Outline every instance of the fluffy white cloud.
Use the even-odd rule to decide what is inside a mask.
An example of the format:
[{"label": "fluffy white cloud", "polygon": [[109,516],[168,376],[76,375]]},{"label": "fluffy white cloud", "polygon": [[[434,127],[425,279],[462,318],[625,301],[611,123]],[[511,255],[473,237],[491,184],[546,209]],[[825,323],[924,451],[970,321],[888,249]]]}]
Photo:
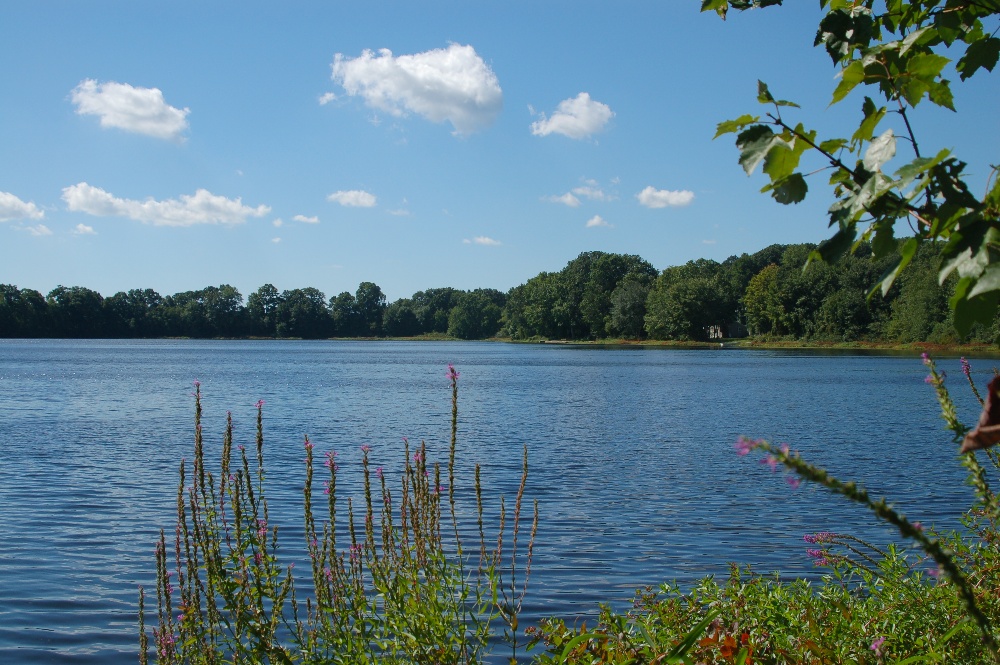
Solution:
[{"label": "fluffy white cloud", "polygon": [[80,83],[71,93],[71,99],[76,106],[78,115],[99,115],[101,127],[115,127],[128,131],[164,139],[177,139],[188,126],[186,118],[190,111],[186,108],[179,109],[165,103],[161,90],[154,88],[143,88],[115,82],[98,83],[94,80],[88,79]]},{"label": "fluffy white cloud", "polygon": [[469,244],[475,244],[487,246],[498,246],[502,244],[501,242],[492,238],[485,236],[480,236],[470,239],[464,239],[462,243]]},{"label": "fluffy white cloud", "polygon": [[590,219],[586,223],[586,228],[592,228],[603,227],[612,228],[612,225],[610,224],[599,215],[596,215]]},{"label": "fluffy white cloud", "polygon": [[77,235],[96,235],[96,232],[93,227],[81,223],[77,224],[73,233]]},{"label": "fluffy white cloud", "polygon": [[600,102],[593,100],[587,92],[581,92],[574,98],[567,99],[560,102],[555,113],[547,118],[543,112],[541,119],[531,124],[532,135],[544,136],[554,133],[563,135],[575,139],[586,138],[603,129],[614,115],[609,106]]},{"label": "fluffy white cloud", "polygon": [[693,201],[695,196],[693,192],[688,190],[658,190],[651,186],[648,186],[636,195],[640,204],[648,208],[680,207],[688,205]]},{"label": "fluffy white cloud", "polygon": [[318,216],[309,217],[302,215],[295,215],[293,218],[294,221],[311,224],[318,224],[320,221]]},{"label": "fluffy white cloud", "polygon": [[152,225],[183,227],[201,224],[241,224],[249,217],[261,217],[271,211],[267,205],[261,205],[254,208],[243,205],[240,198],[230,199],[215,195],[201,188],[193,195],[183,195],[178,199],[170,199],[159,201],[149,198],[142,201],[118,198],[101,189],[83,182],[63,189],[62,197],[70,211],[79,211],[95,216],[111,216],[124,217]]},{"label": "fluffy white cloud", "polygon": [[573,194],[568,192],[560,196],[551,196],[546,199],[547,201],[555,203],[560,203],[573,208],[578,207],[581,203],[579,199]]},{"label": "fluffy white cloud", "polygon": [[25,202],[13,194],[0,191],[0,222],[21,219],[42,219],[44,216],[44,211],[40,210],[33,202]]},{"label": "fluffy white cloud", "polygon": [[434,122],[450,122],[458,134],[468,134],[491,124],[502,109],[502,93],[497,77],[470,45],[451,44],[445,49],[437,49],[410,55],[394,56],[389,49],[381,49],[376,53],[367,49],[358,58],[349,58],[336,53],[332,66],[332,79],[344,88],[348,95],[362,97],[367,105],[398,117],[413,112]]},{"label": "fluffy white cloud", "polygon": [[318,98],[319,105],[325,105],[331,102],[336,100],[337,98],[335,94],[331,92],[327,92],[322,95]]},{"label": "fluffy white cloud", "polygon": [[377,202],[376,197],[370,193],[362,190],[341,190],[330,194],[327,198],[328,201],[335,202],[347,207],[374,207]]}]

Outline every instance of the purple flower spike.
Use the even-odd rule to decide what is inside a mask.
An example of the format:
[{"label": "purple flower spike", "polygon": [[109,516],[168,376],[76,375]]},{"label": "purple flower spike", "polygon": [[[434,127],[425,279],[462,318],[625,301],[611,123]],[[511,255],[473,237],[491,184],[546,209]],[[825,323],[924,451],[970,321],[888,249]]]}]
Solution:
[{"label": "purple flower spike", "polygon": [[261,409],[264,406],[265,402],[262,398],[256,402],[255,406],[257,409]]},{"label": "purple flower spike", "polygon": [[962,357],[960,360],[962,368],[962,370],[966,377],[971,377],[971,368],[970,364],[966,358]]},{"label": "purple flower spike", "polygon": [[739,436],[734,447],[739,456],[747,456],[755,447],[755,442],[747,437]]},{"label": "purple flower spike", "polygon": [[447,378],[451,381],[455,381],[459,378],[460,374],[456,369],[455,371],[454,365],[449,363],[447,371]]},{"label": "purple flower spike", "polygon": [[792,489],[797,489],[801,484],[801,480],[794,476],[786,476],[786,481]]},{"label": "purple flower spike", "polygon": [[875,639],[871,644],[870,649],[875,652],[876,656],[882,656],[881,648],[884,643],[886,638],[883,636]]},{"label": "purple flower spike", "polygon": [[364,453],[368,453],[370,450],[370,446],[367,444],[363,444],[360,449]]}]

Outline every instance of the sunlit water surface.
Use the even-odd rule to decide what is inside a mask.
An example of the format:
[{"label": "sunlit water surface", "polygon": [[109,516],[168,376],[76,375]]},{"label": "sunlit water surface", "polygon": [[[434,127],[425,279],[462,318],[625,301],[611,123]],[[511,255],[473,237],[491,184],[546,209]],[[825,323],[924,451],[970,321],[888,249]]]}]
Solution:
[{"label": "sunlit water surface", "polygon": [[[523,445],[528,445],[531,468],[525,498],[538,501],[541,518],[522,627],[545,615],[593,619],[600,601],[625,608],[636,588],[675,580],[682,586],[708,574],[726,575],[729,561],[790,575],[816,573],[805,553],[804,532],[844,530],[882,543],[893,536],[859,509],[814,487],[792,488],[766,467],[733,452],[739,433],[786,443],[839,475],[859,480],[925,524],[954,527],[971,496],[918,357],[735,350],[686,350],[428,342],[126,341],[0,340],[0,663],[136,663],[138,586],[155,589],[153,550],[159,529],[173,530],[178,463],[193,452],[193,379],[202,381],[205,435],[214,461],[228,409],[234,414],[237,443],[253,444],[255,403],[263,398],[271,522],[283,525],[288,559],[300,557],[303,436],[308,434],[319,451],[337,450],[344,493],[358,496],[360,445],[371,445],[373,461],[394,474],[402,460],[402,437],[426,441],[434,459],[445,459],[452,410],[445,365],[453,362],[460,373],[459,491],[468,497],[472,465],[480,463],[493,515],[500,495],[513,497],[519,480]],[[978,410],[955,360],[942,361],[965,422],[974,422]],[[988,377],[993,361],[972,361],[982,379]]]}]

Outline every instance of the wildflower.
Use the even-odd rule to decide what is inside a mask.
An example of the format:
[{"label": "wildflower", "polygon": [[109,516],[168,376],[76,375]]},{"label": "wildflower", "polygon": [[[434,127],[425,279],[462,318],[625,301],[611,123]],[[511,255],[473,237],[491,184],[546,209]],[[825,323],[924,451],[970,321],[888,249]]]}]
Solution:
[{"label": "wildflower", "polygon": [[917,521],[918,522],[913,522],[912,526],[918,531],[923,531],[923,526],[921,522]]},{"label": "wildflower", "polygon": [[380,466],[376,468],[375,473],[376,477],[380,479],[383,478],[383,468],[384,467]]},{"label": "wildflower", "polygon": [[368,453],[370,450],[370,446],[367,444],[363,444],[361,447],[361,451],[364,453]]},{"label": "wildflower", "polygon": [[739,456],[745,456],[751,452],[756,446],[756,442],[744,436],[740,436],[737,440],[735,446],[736,451]]},{"label": "wildflower", "polygon": [[874,651],[876,656],[882,656],[881,648],[884,643],[886,638],[884,636],[880,636],[873,641],[870,647],[871,650]]},{"label": "wildflower", "polygon": [[941,574],[940,568],[930,568],[926,570],[927,575],[935,579],[940,578]]},{"label": "wildflower", "polygon": [[449,363],[447,371],[447,378],[451,381],[456,381],[460,374],[456,369],[455,371],[454,365]]},{"label": "wildflower", "polygon": [[930,363],[930,358],[927,352],[923,352],[921,355],[921,358],[925,365]]},{"label": "wildflower", "polygon": [[413,460],[416,464],[417,463],[421,462],[423,459],[423,457],[420,452],[416,452],[413,456]]},{"label": "wildflower", "polygon": [[960,360],[962,368],[964,374],[967,378],[971,378],[971,368],[970,364],[966,358],[962,357]]},{"label": "wildflower", "polygon": [[929,385],[931,385],[934,383],[934,379],[933,375],[929,375],[925,377],[924,382]]},{"label": "wildflower", "polygon": [[263,399],[259,399],[255,404],[255,408],[260,409],[264,406],[265,402]]},{"label": "wildflower", "polygon": [[804,541],[808,543],[817,543],[830,542],[835,538],[835,534],[831,532],[826,531],[822,532],[818,532],[814,534],[805,534],[803,537]]},{"label": "wildflower", "polygon": [[797,489],[801,484],[801,480],[794,476],[786,476],[786,481],[792,489]]},{"label": "wildflower", "polygon": [[201,384],[202,383],[198,380],[196,378],[193,382],[194,387],[199,388]]},{"label": "wildflower", "polygon": [[778,458],[772,455],[768,455],[768,456],[760,461],[761,464],[765,464],[770,468],[772,472],[775,472],[778,464]]},{"label": "wildflower", "polygon": [[360,558],[362,547],[360,543],[356,544],[352,544],[350,548],[350,557],[352,561],[356,561]]},{"label": "wildflower", "polygon": [[304,446],[307,450],[311,450],[314,448],[314,444],[307,438],[306,437]]}]

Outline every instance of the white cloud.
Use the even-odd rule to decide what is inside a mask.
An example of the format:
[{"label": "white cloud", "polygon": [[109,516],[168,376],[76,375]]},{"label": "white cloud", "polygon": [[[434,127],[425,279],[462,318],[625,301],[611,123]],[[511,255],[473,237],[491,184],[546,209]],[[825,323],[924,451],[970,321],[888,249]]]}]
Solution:
[{"label": "white cloud", "polygon": [[96,235],[96,232],[93,227],[81,223],[77,225],[73,233],[77,235]]},{"label": "white cloud", "polygon": [[709,245],[713,245],[717,243],[718,242],[714,239],[708,240],[710,239],[707,239],[702,241],[703,244]]},{"label": "white cloud", "polygon": [[560,203],[570,207],[577,208],[581,203],[579,199],[571,193],[568,192],[559,196],[553,196],[547,197],[547,201],[555,203]]},{"label": "white cloud", "polygon": [[489,237],[485,236],[479,236],[472,239],[463,239],[463,244],[475,244],[487,246],[498,246],[502,244],[501,242]]},{"label": "white cloud", "polygon": [[178,109],[165,103],[161,90],[154,88],[143,88],[115,82],[98,83],[94,80],[88,79],[81,82],[71,93],[72,102],[76,105],[78,115],[99,115],[101,127],[116,127],[127,131],[165,139],[179,139],[182,132],[188,128],[186,117],[190,112],[188,108]]},{"label": "white cloud", "polygon": [[648,208],[652,208],[679,207],[688,205],[694,200],[695,194],[688,190],[658,190],[651,186],[648,186],[636,195],[640,204]]},{"label": "white cloud", "polygon": [[611,199],[603,190],[594,186],[583,186],[572,189],[572,193],[591,200],[606,201]]},{"label": "white cloud", "polygon": [[318,98],[319,105],[325,105],[337,99],[337,96],[331,92],[327,92],[322,95]]},{"label": "white cloud", "polygon": [[413,112],[434,122],[450,122],[458,134],[467,134],[490,125],[502,109],[502,91],[494,73],[470,45],[451,44],[445,49],[436,49],[411,55],[394,56],[389,49],[380,49],[377,54],[367,49],[358,58],[349,58],[338,52],[332,64],[332,79],[344,88],[348,95],[362,97],[367,105],[397,117]]},{"label": "white cloud", "polygon": [[563,135],[575,139],[586,138],[603,129],[614,115],[609,106],[591,99],[590,94],[581,91],[575,98],[566,99],[559,103],[557,111],[547,118],[543,112],[541,119],[531,124],[531,131],[533,135],[544,136],[554,133]]},{"label": "white cloud", "polygon": [[341,190],[330,194],[327,198],[328,201],[335,202],[347,207],[374,207],[377,202],[376,197],[370,193],[362,190]]},{"label": "white cloud", "polygon": [[586,223],[586,228],[594,228],[601,227],[612,228],[614,227],[599,215],[596,215],[590,219]]},{"label": "white cloud", "polygon": [[33,202],[25,202],[13,194],[0,191],[0,222],[21,219],[40,219],[44,218],[44,211],[40,210]]},{"label": "white cloud", "polygon": [[282,239],[279,237],[275,237],[270,241],[275,244],[276,244],[280,243]]},{"label": "white cloud", "polygon": [[406,216],[410,215],[410,210],[400,208],[400,209],[389,210],[388,213],[394,216]]},{"label": "white cloud", "polygon": [[19,231],[20,230],[24,230],[28,232],[34,236],[49,236],[53,234],[53,233],[48,227],[43,224],[38,224],[34,226],[20,227]]},{"label": "white cloud", "polygon": [[311,224],[318,224],[320,221],[318,216],[309,217],[302,215],[295,215],[293,218],[294,221]]},{"label": "white cloud", "polygon": [[95,216],[111,216],[124,217],[152,225],[183,227],[201,224],[243,224],[248,217],[261,217],[271,211],[265,204],[254,208],[243,205],[240,198],[230,199],[215,195],[201,188],[193,195],[181,195],[179,199],[171,199],[160,201],[149,198],[142,201],[118,198],[103,190],[83,182],[63,189],[62,197],[70,211],[79,211]]},{"label": "white cloud", "polygon": [[272,221],[272,225],[277,228],[278,228],[282,227],[284,223],[282,219],[281,218],[277,218]]}]

